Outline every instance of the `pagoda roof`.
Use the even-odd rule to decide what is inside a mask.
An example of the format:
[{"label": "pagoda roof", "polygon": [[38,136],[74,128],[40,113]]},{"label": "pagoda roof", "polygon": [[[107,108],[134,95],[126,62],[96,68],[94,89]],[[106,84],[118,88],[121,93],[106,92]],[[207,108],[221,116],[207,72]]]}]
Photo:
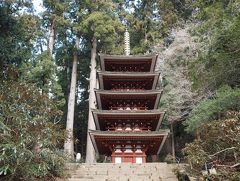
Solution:
[{"label": "pagoda roof", "polygon": [[107,153],[111,154],[111,150],[108,146],[112,144],[117,144],[117,142],[127,142],[131,141],[136,143],[134,144],[138,144],[139,142],[144,145],[147,146],[147,153],[154,154],[159,154],[168,135],[170,131],[169,129],[164,129],[166,130],[152,131],[139,132],[135,132],[129,131],[131,132],[121,131],[105,131],[93,130],[89,130],[89,133],[95,149],[99,154],[103,154]]},{"label": "pagoda roof", "polygon": [[148,70],[146,72],[150,71],[153,72],[155,68],[156,64],[156,61],[158,56],[157,54],[139,55],[132,55],[126,56],[120,55],[116,55],[100,54],[100,61],[101,69],[104,71],[108,69],[106,66],[106,64],[124,65],[139,64],[149,65],[148,68]]},{"label": "pagoda roof", "polygon": [[141,81],[150,82],[151,86],[151,89],[155,89],[158,82],[159,76],[160,76],[160,72],[122,72],[101,71],[98,71],[98,73],[100,89],[106,89],[107,85],[109,86],[111,82],[117,82],[121,81],[125,82],[130,81]]},{"label": "pagoda roof", "polygon": [[152,108],[149,109],[157,109],[161,97],[162,91],[163,90],[152,90],[134,91],[130,91],[132,90],[126,91],[119,91],[105,90],[95,89],[96,98],[99,109],[104,109],[104,106],[102,101],[107,99],[112,101],[113,100],[125,100],[123,99],[129,100],[134,99],[132,100],[140,99],[144,99],[152,102],[150,103]]},{"label": "pagoda roof", "polygon": [[94,119],[96,127],[99,130],[103,130],[103,126],[104,126],[103,120],[108,120],[112,122],[120,119],[124,121],[125,120],[141,119],[141,120],[145,119],[152,122],[153,129],[156,131],[159,130],[161,123],[165,114],[165,111],[155,110],[99,110],[93,109],[92,112]]},{"label": "pagoda roof", "polygon": [[105,136],[118,137],[146,137],[161,136],[168,135],[169,131],[169,129],[162,129],[158,131],[150,131],[138,132],[128,131],[130,132],[124,131],[107,131],[93,130],[89,130],[89,133],[93,135]]}]

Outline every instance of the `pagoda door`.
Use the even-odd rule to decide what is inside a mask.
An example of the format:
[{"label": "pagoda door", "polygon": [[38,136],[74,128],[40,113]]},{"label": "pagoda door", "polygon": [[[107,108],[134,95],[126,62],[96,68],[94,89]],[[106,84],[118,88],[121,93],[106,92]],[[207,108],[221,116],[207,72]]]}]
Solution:
[{"label": "pagoda door", "polygon": [[133,154],[124,154],[123,157],[123,163],[135,163],[135,159],[134,161],[135,158]]},{"label": "pagoda door", "polygon": [[146,156],[145,152],[140,151],[138,152],[139,151],[133,152],[126,152],[118,151],[114,151],[112,154],[112,162],[115,163],[135,163],[139,164],[146,163]]}]

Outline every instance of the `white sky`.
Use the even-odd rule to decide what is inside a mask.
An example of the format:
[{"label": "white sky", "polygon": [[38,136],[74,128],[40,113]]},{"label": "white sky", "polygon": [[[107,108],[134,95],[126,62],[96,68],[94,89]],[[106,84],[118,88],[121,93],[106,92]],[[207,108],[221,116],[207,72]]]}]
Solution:
[{"label": "white sky", "polygon": [[34,8],[36,12],[34,13],[38,14],[44,11],[43,3],[42,0],[33,0],[32,3],[33,1]]}]

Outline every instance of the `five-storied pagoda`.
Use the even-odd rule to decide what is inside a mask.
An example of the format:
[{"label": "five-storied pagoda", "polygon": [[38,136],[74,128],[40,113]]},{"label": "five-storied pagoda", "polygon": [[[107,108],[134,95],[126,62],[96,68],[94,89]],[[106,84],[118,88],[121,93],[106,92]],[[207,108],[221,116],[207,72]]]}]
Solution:
[{"label": "five-storied pagoda", "polygon": [[160,73],[155,71],[157,55],[129,56],[121,56],[101,54],[100,57],[101,65],[101,69],[98,73],[99,89],[95,90],[98,110],[92,110],[92,112],[97,130],[89,130],[89,133],[96,152],[102,155],[111,156],[113,163],[146,163],[146,155],[158,155],[161,150],[169,132],[169,130],[161,130],[160,126],[165,113],[158,110],[158,107],[162,92],[162,90],[156,89]]}]

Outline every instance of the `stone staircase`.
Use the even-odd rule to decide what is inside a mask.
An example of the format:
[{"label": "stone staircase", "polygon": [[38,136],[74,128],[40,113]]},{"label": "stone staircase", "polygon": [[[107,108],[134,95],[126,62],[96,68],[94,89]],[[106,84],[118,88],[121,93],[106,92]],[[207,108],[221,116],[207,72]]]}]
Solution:
[{"label": "stone staircase", "polygon": [[104,163],[88,164],[73,164],[75,163],[67,165],[69,172],[69,176],[68,181],[177,181],[176,177],[172,171],[173,166],[166,163],[156,163],[134,164],[125,164],[127,163],[121,164]]}]

